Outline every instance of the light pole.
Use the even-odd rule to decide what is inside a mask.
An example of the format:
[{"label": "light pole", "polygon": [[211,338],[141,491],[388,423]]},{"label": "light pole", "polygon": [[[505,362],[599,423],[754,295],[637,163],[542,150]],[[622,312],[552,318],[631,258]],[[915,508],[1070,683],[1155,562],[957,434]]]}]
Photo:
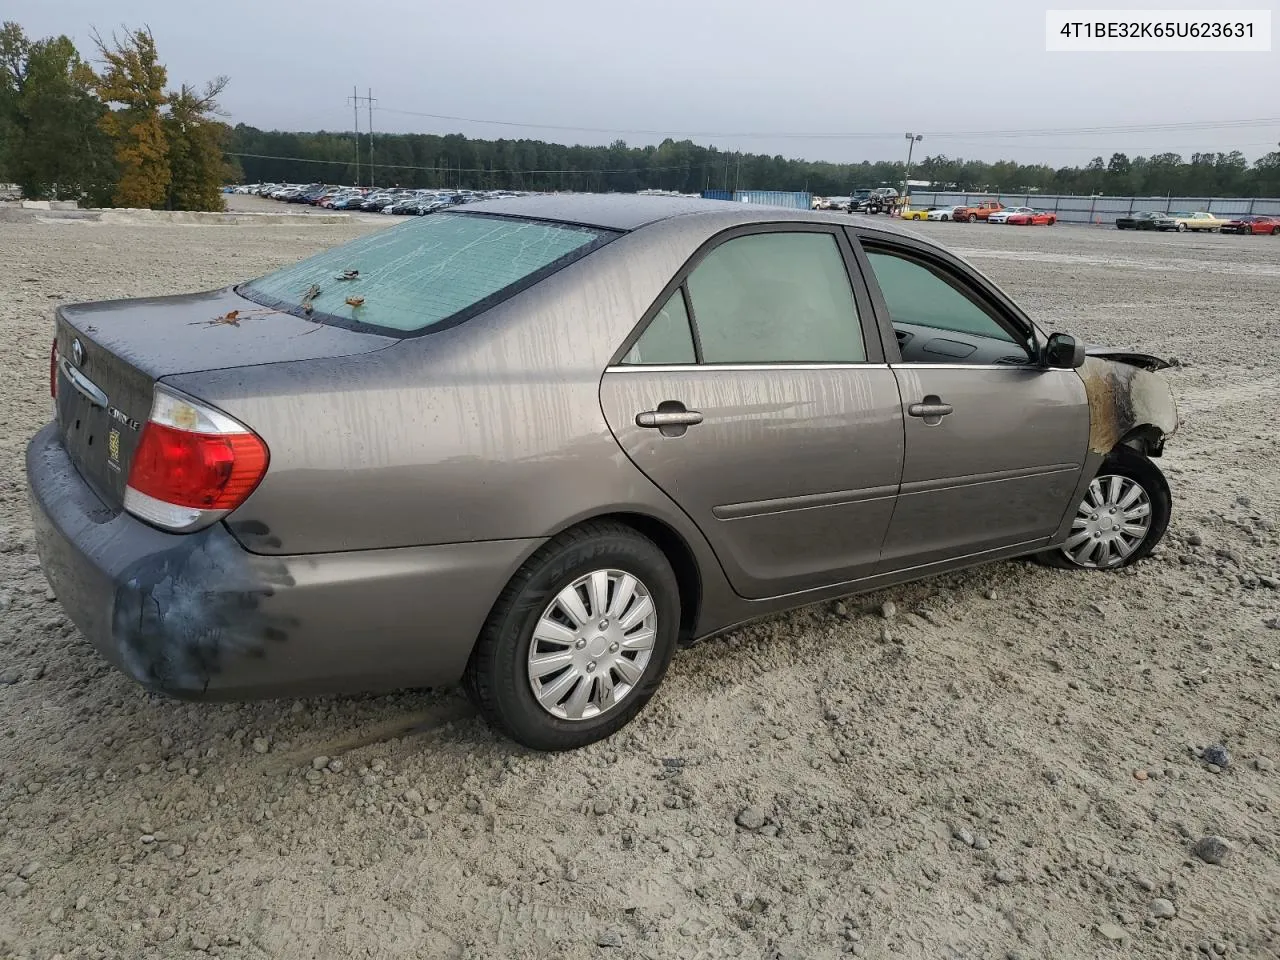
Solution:
[{"label": "light pole", "polygon": [[904,135],[909,143],[907,162],[904,176],[902,196],[905,200],[908,194],[908,183],[911,165],[913,147],[915,142],[919,142],[923,140],[923,135],[914,135],[909,132]]}]

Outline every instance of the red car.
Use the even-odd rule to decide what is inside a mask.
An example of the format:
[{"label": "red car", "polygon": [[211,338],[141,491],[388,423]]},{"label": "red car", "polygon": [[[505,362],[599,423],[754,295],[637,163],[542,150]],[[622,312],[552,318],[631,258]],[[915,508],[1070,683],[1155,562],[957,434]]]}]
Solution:
[{"label": "red car", "polygon": [[1020,214],[1015,214],[1008,217],[1007,223],[1013,225],[1054,225],[1056,222],[1056,214],[1039,211],[1028,214],[1024,213]]},{"label": "red car", "polygon": [[1280,236],[1280,217],[1261,215],[1238,216],[1222,226],[1221,232],[1260,235],[1273,235]]}]

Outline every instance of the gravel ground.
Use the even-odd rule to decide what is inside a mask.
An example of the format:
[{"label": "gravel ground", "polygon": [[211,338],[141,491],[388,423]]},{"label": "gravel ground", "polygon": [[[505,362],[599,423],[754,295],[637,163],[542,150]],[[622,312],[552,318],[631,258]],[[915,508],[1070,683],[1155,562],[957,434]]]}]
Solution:
[{"label": "gravel ground", "polygon": [[1133,235],[1089,228],[929,224],[920,228],[968,256],[1055,328],[1180,359],[1170,375],[1185,423],[1164,457],[1176,504],[1165,546],[1131,572],[1088,575],[1010,562],[776,617],[678,655],[663,690],[638,720],[612,740],[569,755],[532,755],[493,735],[454,691],[229,705],[183,704],[150,696],[103,664],[53,603],[33,550],[21,459],[25,441],[46,419],[50,308],[59,302],[181,292],[241,279],[372,228],[371,219],[344,224],[132,227],[80,222],[1,224],[0,403],[6,417],[0,483],[0,957],[403,957],[891,958],[1280,957],[1280,583],[1278,579],[1280,238]]}]

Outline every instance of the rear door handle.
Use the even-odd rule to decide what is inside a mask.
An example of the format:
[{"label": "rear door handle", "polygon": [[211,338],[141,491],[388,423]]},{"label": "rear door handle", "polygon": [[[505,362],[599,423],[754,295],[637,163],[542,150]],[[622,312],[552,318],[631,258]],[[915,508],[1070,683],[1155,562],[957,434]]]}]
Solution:
[{"label": "rear door handle", "polygon": [[951,404],[943,402],[937,395],[929,395],[924,398],[922,402],[911,404],[907,411],[910,416],[923,419],[926,425],[936,425],[940,423],[942,418],[954,412],[954,408]]},{"label": "rear door handle", "polygon": [[690,426],[702,423],[704,418],[701,412],[695,411],[672,412],[648,411],[637,414],[636,419],[636,424],[641,427],[650,428],[658,428],[670,426]]},{"label": "rear door handle", "polygon": [[656,410],[640,412],[635,417],[636,425],[643,428],[657,428],[664,437],[679,437],[684,435],[689,426],[700,424],[704,418],[702,412],[695,410],[688,410],[680,401],[662,401]]}]

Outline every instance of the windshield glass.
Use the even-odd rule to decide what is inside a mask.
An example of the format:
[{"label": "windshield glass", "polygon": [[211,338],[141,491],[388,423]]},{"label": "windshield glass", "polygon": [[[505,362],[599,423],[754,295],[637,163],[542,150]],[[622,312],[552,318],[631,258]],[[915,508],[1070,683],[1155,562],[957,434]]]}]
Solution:
[{"label": "windshield glass", "polygon": [[240,286],[240,294],[270,307],[308,314],[314,318],[405,332],[419,332],[479,306],[487,306],[509,294],[515,285],[550,274],[615,236],[612,232],[562,224],[487,216],[440,213],[364,236]]}]

